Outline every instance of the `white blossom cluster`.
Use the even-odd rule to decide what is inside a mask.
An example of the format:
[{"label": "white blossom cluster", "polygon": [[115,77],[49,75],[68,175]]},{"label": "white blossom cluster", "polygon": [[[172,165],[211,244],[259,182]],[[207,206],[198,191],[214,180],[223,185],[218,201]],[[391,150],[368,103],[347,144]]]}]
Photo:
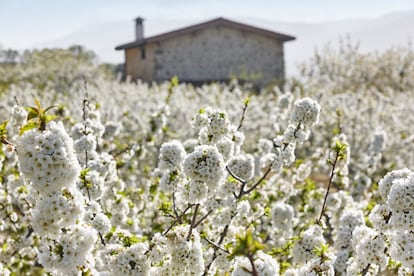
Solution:
[{"label": "white blossom cluster", "polygon": [[76,225],[71,227],[64,233],[55,239],[44,239],[39,250],[39,263],[43,265],[47,270],[52,272],[57,275],[73,275],[77,273],[78,267],[82,266],[89,267],[93,267],[95,262],[91,251],[97,239],[96,233],[92,228],[79,225]]},{"label": "white blossom cluster", "polygon": [[354,230],[352,234],[352,243],[355,254],[350,260],[349,266],[346,273],[353,275],[361,273],[364,271],[368,271],[375,276],[379,271],[384,270],[388,263],[388,257],[385,253],[386,246],[386,242],[379,232],[373,229],[366,226],[357,226]]},{"label": "white blossom cluster", "polygon": [[253,178],[255,171],[254,165],[255,167],[254,159],[252,155],[237,155],[239,156],[235,156],[227,162],[227,166],[230,171],[236,176],[244,180],[249,180]]},{"label": "white blossom cluster", "polygon": [[73,147],[73,143],[69,136],[65,130],[62,123],[57,123],[52,121],[48,124],[48,128],[44,132],[34,129],[25,132],[19,139],[17,144],[20,169],[23,174],[32,181],[33,188],[40,194],[50,194],[62,188],[71,186],[79,175],[80,167]]},{"label": "white blossom cluster", "polygon": [[217,111],[210,107],[201,110],[193,119],[192,124],[193,122],[193,127],[199,129],[199,138],[202,143],[214,143],[218,141],[223,137],[229,132],[230,122],[227,113],[221,111]]},{"label": "white blossom cluster", "polygon": [[323,230],[318,225],[313,225],[308,228],[303,234],[301,238],[295,244],[292,250],[294,261],[299,264],[304,264],[318,257],[315,253],[315,249],[325,244],[326,242],[323,236]]},{"label": "white blossom cluster", "polygon": [[290,205],[282,202],[278,202],[273,206],[271,215],[273,228],[275,239],[279,240],[278,244],[282,244],[287,241],[285,240],[292,236],[293,228],[295,217],[294,208]]},{"label": "white blossom cluster", "polygon": [[158,264],[152,268],[151,275],[202,275],[204,271],[204,260],[202,246],[199,233],[197,231],[193,231],[191,236],[188,239],[188,227],[184,226],[179,226],[174,228],[172,232],[168,233],[165,237],[158,236],[154,237],[158,244],[151,250],[151,256],[154,262]]},{"label": "white blossom cluster", "polygon": [[387,173],[379,183],[379,191],[385,202],[379,204],[371,211],[370,218],[379,232],[389,239],[391,244],[389,249],[390,255],[394,260],[401,262],[403,266],[407,268],[411,271],[414,271],[414,263],[412,255],[414,244],[414,236],[412,232],[414,228],[414,201],[412,196],[414,193],[414,173],[410,170],[406,168]]},{"label": "white blossom cluster", "polygon": [[183,145],[179,141],[175,140],[176,141],[171,141],[163,144],[161,147],[158,167],[163,170],[181,170],[183,160],[186,155],[186,152]]},{"label": "white blossom cluster", "polygon": [[76,189],[76,180],[80,172],[80,166],[76,158],[72,140],[66,132],[61,122],[57,123],[52,121],[47,125],[46,130],[42,131],[36,128],[26,131],[18,140],[17,146],[20,169],[24,176],[31,182],[32,194],[35,206],[32,212],[34,231],[41,236],[39,254],[39,262],[44,266],[46,270],[60,275],[75,274],[79,266],[94,267],[94,260],[91,254],[92,248],[97,238],[97,233],[87,225],[80,225],[84,212],[84,200],[82,194]]},{"label": "white blossom cluster", "polygon": [[318,122],[321,108],[315,100],[308,98],[304,98],[297,101],[294,104],[289,123],[283,133],[283,135],[278,135],[273,140],[273,144],[274,152],[269,152],[263,156],[261,160],[262,166],[271,166],[272,171],[279,172],[284,166],[288,166],[293,163],[296,157],[295,152],[296,144],[301,144],[309,138],[310,132],[310,128]]},{"label": "white blossom cluster", "polygon": [[176,191],[181,188],[183,165],[184,158],[186,157],[186,152],[184,146],[178,141],[172,141],[163,143],[160,149],[160,153],[158,165],[161,174],[160,185],[160,190],[167,192],[172,192]]},{"label": "white blossom cluster", "polygon": [[364,225],[364,217],[363,213],[359,210],[354,209],[350,208],[350,209],[345,210],[340,219],[335,241],[334,246],[337,251],[337,255],[334,264],[335,271],[343,274],[347,273],[349,259],[352,254],[353,250],[352,243],[353,233],[356,227]]},{"label": "white blossom cluster", "polygon": [[[267,276],[275,276],[279,275],[279,265],[276,260],[269,255],[261,251],[258,251],[256,259],[254,262],[255,268],[258,275]],[[246,257],[240,257],[236,258],[234,271],[232,272],[231,276],[248,276],[252,274],[252,265]]]},{"label": "white blossom cluster", "polygon": [[184,173],[192,179],[202,181],[208,185],[210,189],[215,189],[219,185],[223,178],[225,174],[224,161],[221,155],[215,146],[202,145],[195,148],[194,151],[185,157],[183,164]]},{"label": "white blossom cluster", "polygon": [[307,127],[309,127],[315,124],[319,121],[319,119],[321,108],[319,104],[314,100],[310,98],[304,98],[295,102],[291,116],[290,121],[291,124],[296,125],[302,124]]},{"label": "white blossom cluster", "polygon": [[131,275],[129,276],[138,275],[149,275],[150,269],[150,265],[149,258],[145,254],[148,250],[148,246],[143,243],[138,243],[126,248],[120,248],[115,256],[111,257],[109,265],[111,269],[112,275]]}]

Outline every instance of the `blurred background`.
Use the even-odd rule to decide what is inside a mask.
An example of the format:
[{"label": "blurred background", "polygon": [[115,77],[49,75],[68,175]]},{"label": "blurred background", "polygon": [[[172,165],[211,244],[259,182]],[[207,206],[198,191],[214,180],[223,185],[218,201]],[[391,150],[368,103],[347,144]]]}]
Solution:
[{"label": "blurred background", "polygon": [[[27,0],[0,0],[0,49],[6,50],[10,49],[20,51],[56,47],[68,48],[73,45],[81,45],[95,53],[97,62],[102,63],[120,64],[124,62],[124,51],[114,51],[115,46],[134,40],[134,19],[138,16],[145,18],[144,35],[147,37],[220,17],[293,36],[297,39],[285,44],[286,76],[295,76],[298,72],[297,65],[309,59],[317,49],[321,50],[329,44],[335,48],[343,40],[359,45],[360,51],[383,51],[394,46],[409,46],[414,35],[414,0],[364,0],[333,1],[329,0],[305,0],[283,1],[265,0],[249,1],[221,0],[201,1],[179,1],[157,0],[153,1],[133,0],[87,0],[56,1],[48,0],[31,1]],[[9,52],[9,59],[13,57],[13,53]]]}]

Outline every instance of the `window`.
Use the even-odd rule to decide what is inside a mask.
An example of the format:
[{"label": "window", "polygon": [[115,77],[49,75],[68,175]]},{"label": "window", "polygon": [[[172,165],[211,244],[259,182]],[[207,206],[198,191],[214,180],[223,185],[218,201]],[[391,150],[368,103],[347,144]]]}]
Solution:
[{"label": "window", "polygon": [[141,50],[141,59],[145,59],[146,57],[146,51],[145,46],[142,46],[140,50]]}]

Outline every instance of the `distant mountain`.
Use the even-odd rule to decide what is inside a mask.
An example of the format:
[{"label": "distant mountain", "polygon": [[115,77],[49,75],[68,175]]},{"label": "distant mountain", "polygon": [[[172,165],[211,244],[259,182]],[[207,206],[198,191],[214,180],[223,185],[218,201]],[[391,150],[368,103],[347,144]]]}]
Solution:
[{"label": "distant mountain", "polygon": [[[244,23],[296,36],[297,40],[285,44],[285,59],[288,74],[296,74],[296,65],[308,59],[314,52],[315,48],[321,48],[329,42],[334,46],[338,44],[340,37],[350,36],[353,43],[359,42],[361,51],[382,51],[391,47],[401,45],[408,45],[409,41],[414,38],[414,10],[390,13],[374,19],[358,19],[334,21],[317,23],[290,22],[267,21],[254,18],[228,18]],[[103,22],[84,27],[71,34],[56,40],[34,45],[34,47],[65,47],[75,44],[80,44],[96,52],[102,62],[123,63],[123,51],[114,51],[114,46],[134,40],[134,22],[129,20],[114,22]],[[151,19],[144,22],[145,36],[150,36],[204,21],[184,20]]]}]

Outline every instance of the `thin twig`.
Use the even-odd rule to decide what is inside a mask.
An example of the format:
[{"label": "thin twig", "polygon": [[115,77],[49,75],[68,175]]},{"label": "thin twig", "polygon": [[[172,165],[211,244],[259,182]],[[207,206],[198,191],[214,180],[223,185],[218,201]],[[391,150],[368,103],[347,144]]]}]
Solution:
[{"label": "thin twig", "polygon": [[207,218],[212,212],[212,210],[211,210],[203,216],[196,224],[195,222],[194,228],[195,228]]},{"label": "thin twig", "polygon": [[258,187],[265,179],[271,171],[271,165],[267,170],[257,182],[250,188],[246,190],[245,189],[245,188],[247,184],[249,182],[239,177],[232,172],[228,166],[226,166],[226,169],[231,176],[242,184],[239,191],[238,195],[234,193],[233,193],[236,199],[239,199],[244,195],[248,194]]},{"label": "thin twig", "polygon": [[249,256],[247,256],[250,262],[252,267],[252,271],[250,271],[252,275],[253,276],[258,276],[258,273],[256,267],[254,263],[254,260],[253,255],[249,254],[247,255]]},{"label": "thin twig", "polygon": [[101,242],[104,246],[106,246],[106,242],[105,242],[104,238],[100,232],[98,232]]},{"label": "thin twig", "polygon": [[324,198],[323,204],[320,215],[318,221],[320,224],[323,215],[326,204],[328,194],[329,194],[330,187],[331,187],[333,182],[333,178],[335,174],[335,168],[340,154],[336,153],[335,159],[332,165],[332,168],[330,177],[328,185]]},{"label": "thin twig", "polygon": [[162,235],[164,236],[167,235],[170,230],[174,227],[177,222],[177,220],[174,220],[172,224],[165,230],[167,231],[164,231]]},{"label": "thin twig", "polygon": [[[224,228],[220,236],[220,238],[217,244],[219,247],[223,242],[224,240],[227,235],[228,231],[229,228],[233,218],[234,218],[235,214],[232,214],[229,222]],[[218,256],[217,253],[218,247],[215,247],[212,258],[205,268],[203,275],[203,276],[207,276],[208,274],[208,272],[212,264]]]},{"label": "thin twig", "polygon": [[226,249],[221,247],[221,246],[206,238],[202,238],[206,241],[217,249],[218,249],[228,254],[232,254],[231,253],[230,251]]},{"label": "thin twig", "polygon": [[271,166],[269,166],[269,167],[262,177],[249,189],[244,192],[244,194],[247,194],[251,192],[265,180],[268,175],[271,171]]},{"label": "thin twig", "polygon": [[173,192],[172,194],[172,198],[173,206],[172,204],[173,209],[172,207],[174,213],[177,220],[181,225],[182,221],[181,223],[181,218],[178,214],[178,212],[176,208],[175,199],[175,192]]},{"label": "thin twig", "polygon": [[247,183],[247,181],[241,178],[234,174],[228,166],[226,166],[226,169],[231,176],[238,181],[242,183],[242,184]]},{"label": "thin twig", "polygon": [[262,218],[262,217],[266,215],[266,213],[263,213],[261,214],[254,219],[246,226],[245,225],[245,230],[249,230],[247,229],[252,225],[258,220]]},{"label": "thin twig", "polygon": [[176,219],[173,222],[163,234],[164,237],[177,223],[181,224],[182,222],[182,218],[191,207],[195,205],[191,204],[189,204],[186,208],[181,214],[181,215],[176,214],[176,216],[172,215],[171,213],[167,213],[170,217]]},{"label": "thin twig", "polygon": [[246,100],[243,107],[242,108],[242,114],[238,127],[237,126],[237,131],[239,131],[241,129],[243,122],[245,118],[245,113],[247,109],[249,101],[247,100]]},{"label": "thin twig", "polygon": [[189,232],[186,239],[188,241],[190,240],[192,233],[192,231],[195,227],[196,219],[199,207],[199,204],[196,204],[195,207],[192,219],[190,226]]},{"label": "thin twig", "polygon": [[[87,83],[85,79],[84,81],[85,97],[83,101],[82,108],[83,116],[82,114],[84,127],[83,134],[85,136],[87,136],[88,135],[87,130],[87,126],[86,122],[87,118],[87,109],[89,109],[89,105],[87,87]],[[89,168],[88,167],[88,151],[89,150],[85,149],[85,169]],[[89,189],[88,185],[85,185],[86,188],[89,201],[91,201],[91,198]]]}]

